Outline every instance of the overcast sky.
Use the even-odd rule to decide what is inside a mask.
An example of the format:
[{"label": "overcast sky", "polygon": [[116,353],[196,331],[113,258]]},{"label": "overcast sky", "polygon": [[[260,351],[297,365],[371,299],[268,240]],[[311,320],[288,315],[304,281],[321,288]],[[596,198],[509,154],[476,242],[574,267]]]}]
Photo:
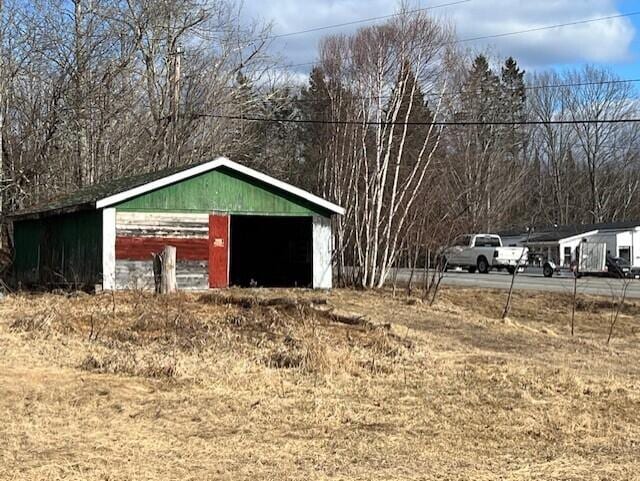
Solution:
[{"label": "overcast sky", "polygon": [[[620,18],[494,39],[470,42],[463,44],[475,50],[485,50],[501,57],[514,56],[528,71],[552,67],[559,68],[587,63],[608,65],[622,77],[640,76],[640,44],[636,34],[640,20],[639,16]],[[640,0],[472,0],[466,3],[431,10],[432,14],[450,19],[460,39],[483,36],[636,11],[640,11]],[[244,12],[246,16],[273,22],[273,33],[278,34],[394,13],[398,3],[393,0],[245,0]],[[318,40],[329,33],[349,32],[371,23],[357,25],[277,39],[271,47],[291,64],[314,61]],[[414,3],[417,8],[449,3],[456,0],[423,0]],[[299,67],[302,72],[309,67]]]}]

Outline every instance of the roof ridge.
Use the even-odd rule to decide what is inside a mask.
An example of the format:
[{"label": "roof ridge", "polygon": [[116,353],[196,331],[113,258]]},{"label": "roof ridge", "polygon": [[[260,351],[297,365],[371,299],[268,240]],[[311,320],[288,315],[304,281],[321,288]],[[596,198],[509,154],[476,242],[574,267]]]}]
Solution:
[{"label": "roof ridge", "polygon": [[213,160],[182,165],[115,179],[109,182],[96,183],[62,197],[56,201],[50,199],[32,207],[14,212],[10,216],[14,218],[26,217],[34,215],[53,215],[57,213],[88,209],[99,209],[122,202],[128,199],[216,169],[220,167],[228,168],[307,201],[331,212],[344,214],[345,210],[341,207],[333,203],[302,189],[246,166],[232,161],[225,157],[218,157]]}]

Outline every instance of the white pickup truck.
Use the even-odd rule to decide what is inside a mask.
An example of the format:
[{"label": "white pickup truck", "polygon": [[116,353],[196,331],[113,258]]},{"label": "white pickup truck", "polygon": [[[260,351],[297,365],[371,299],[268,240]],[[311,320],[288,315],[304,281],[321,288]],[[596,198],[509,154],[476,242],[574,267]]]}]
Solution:
[{"label": "white pickup truck", "polygon": [[477,271],[481,273],[487,273],[494,268],[500,269],[505,268],[512,274],[516,269],[525,267],[528,260],[528,247],[503,247],[501,239],[498,235],[486,234],[476,234],[474,235],[464,235],[456,238],[451,247],[444,249],[442,260],[446,268],[459,267],[466,269],[471,273]]}]

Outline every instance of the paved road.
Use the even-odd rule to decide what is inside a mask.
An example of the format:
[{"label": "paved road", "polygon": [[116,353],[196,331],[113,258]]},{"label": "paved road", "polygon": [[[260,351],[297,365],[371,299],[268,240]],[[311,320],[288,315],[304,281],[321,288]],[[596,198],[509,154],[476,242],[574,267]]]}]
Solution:
[{"label": "paved road", "polygon": [[[523,290],[533,290],[566,293],[571,294],[573,290],[573,278],[568,275],[561,275],[546,279],[542,274],[540,269],[527,269],[527,271],[518,274],[513,288]],[[511,276],[505,272],[492,272],[488,274],[471,274],[465,271],[454,271],[446,272],[443,282],[444,285],[451,285],[469,287],[504,289],[509,289],[511,281]],[[619,279],[591,277],[583,277],[578,280],[578,293],[611,296],[613,291],[616,296],[620,296],[623,286],[623,281]],[[640,298],[640,280],[630,280],[627,294],[627,298]],[[397,280],[406,282],[409,278],[409,270],[400,269]],[[422,273],[414,275],[414,279],[422,279]]]}]

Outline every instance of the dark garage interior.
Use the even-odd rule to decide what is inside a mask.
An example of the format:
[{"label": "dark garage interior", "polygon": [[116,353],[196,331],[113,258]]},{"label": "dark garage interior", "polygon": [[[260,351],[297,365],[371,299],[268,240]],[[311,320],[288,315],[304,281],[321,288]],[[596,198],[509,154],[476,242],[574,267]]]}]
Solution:
[{"label": "dark garage interior", "polygon": [[230,264],[229,281],[232,286],[249,287],[310,287],[312,283],[312,217],[248,216],[231,216],[230,237]]}]

